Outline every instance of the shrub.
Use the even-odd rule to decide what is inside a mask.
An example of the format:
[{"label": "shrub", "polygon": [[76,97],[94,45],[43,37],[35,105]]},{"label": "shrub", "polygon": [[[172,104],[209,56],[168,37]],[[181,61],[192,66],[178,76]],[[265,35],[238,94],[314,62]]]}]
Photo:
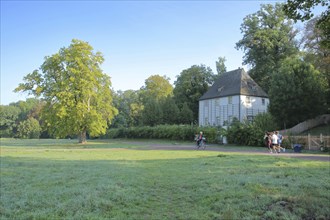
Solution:
[{"label": "shrub", "polygon": [[283,140],[281,144],[282,147],[288,149],[292,148],[292,141],[289,137],[284,139]]},{"label": "shrub", "polygon": [[218,128],[212,127],[204,127],[202,128],[197,126],[187,125],[159,125],[154,127],[148,126],[135,127],[127,128],[113,128],[108,130],[105,135],[101,136],[101,138],[140,138],[147,139],[151,138],[156,139],[165,139],[187,141],[191,141],[194,139],[194,135],[202,131],[206,137],[209,143],[217,143],[219,139],[219,132]]},{"label": "shrub", "polygon": [[238,121],[234,121],[234,123],[226,130],[220,127],[201,127],[190,125],[168,125],[148,126],[125,128],[115,128],[109,129],[105,135],[100,138],[137,138],[150,139],[148,138],[157,139],[165,139],[187,141],[192,141],[195,135],[202,131],[207,140],[208,143],[221,143],[223,135],[227,137],[228,143],[241,145],[252,146],[264,146],[263,140],[264,132],[257,124],[247,122],[241,123]]},{"label": "shrub", "polygon": [[33,118],[28,118],[27,120],[20,122],[20,124],[18,126],[18,137],[21,138],[39,138],[41,132],[41,128],[39,123],[38,120],[37,120]]},{"label": "shrub", "polygon": [[232,124],[228,129],[227,133],[227,137],[228,143],[240,145],[253,146],[264,146],[263,138],[264,134],[264,131],[257,125],[249,122],[239,123],[241,122],[235,120]]}]

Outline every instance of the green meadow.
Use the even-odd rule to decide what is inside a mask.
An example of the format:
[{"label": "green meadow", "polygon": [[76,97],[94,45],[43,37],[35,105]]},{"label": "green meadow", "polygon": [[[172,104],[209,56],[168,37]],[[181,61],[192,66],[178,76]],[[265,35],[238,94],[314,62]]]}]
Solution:
[{"label": "green meadow", "polygon": [[237,152],[226,152],[186,150],[156,150],[148,149],[149,144],[158,144],[158,141],[152,142],[117,140],[90,141],[84,145],[77,144],[77,140],[27,140],[1,139],[1,170],[0,219],[119,219],[152,219],[190,219],[319,219],[330,219],[330,171],[329,162],[314,161],[273,155],[249,154]]}]

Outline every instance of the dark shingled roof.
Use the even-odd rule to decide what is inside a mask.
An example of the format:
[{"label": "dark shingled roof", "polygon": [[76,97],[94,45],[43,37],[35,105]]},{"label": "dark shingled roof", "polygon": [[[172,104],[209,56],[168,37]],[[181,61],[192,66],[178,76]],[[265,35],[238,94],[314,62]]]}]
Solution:
[{"label": "dark shingled roof", "polygon": [[199,100],[202,100],[215,98],[231,96],[236,95],[243,95],[260,97],[264,97],[268,98],[268,95],[263,91],[261,87],[257,85],[254,81],[243,69],[240,68],[235,70],[227,72],[222,74],[209,89]]}]

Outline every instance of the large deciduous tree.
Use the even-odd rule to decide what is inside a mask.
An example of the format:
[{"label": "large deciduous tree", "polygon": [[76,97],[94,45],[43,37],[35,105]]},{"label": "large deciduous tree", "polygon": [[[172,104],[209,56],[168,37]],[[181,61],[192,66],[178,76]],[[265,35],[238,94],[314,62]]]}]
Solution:
[{"label": "large deciduous tree", "polygon": [[291,127],[301,122],[314,117],[325,112],[326,108],[325,100],[326,98],[326,80],[312,65],[304,61],[299,58],[291,57],[282,62],[281,66],[278,70],[272,77],[272,87],[270,88],[269,95],[272,99],[269,106],[269,109],[271,113],[276,119],[280,126]]},{"label": "large deciduous tree", "polygon": [[20,114],[18,120],[21,121],[28,119],[29,117],[33,117],[37,119],[41,118],[40,117],[40,109],[44,103],[40,100],[35,98],[28,98],[24,101],[21,101],[23,100],[14,103],[10,103],[9,105],[18,107],[20,110]]},{"label": "large deciduous tree", "polygon": [[226,58],[224,57],[218,57],[218,60],[216,62],[216,68],[218,75],[220,75],[226,72],[227,70],[226,65],[225,67]]},{"label": "large deciduous tree", "polygon": [[161,106],[160,101],[159,101],[155,99],[148,99],[144,105],[144,109],[143,109],[141,118],[142,122],[143,125],[150,126],[155,126],[163,123],[163,112]]},{"label": "large deciduous tree", "polygon": [[194,115],[192,110],[191,110],[186,102],[184,102],[180,111],[179,115],[179,119],[178,119],[180,124],[189,124],[193,123],[195,119],[194,120]]},{"label": "large deciduous tree", "polygon": [[140,94],[139,96],[140,91],[128,90],[124,91],[118,91],[115,93],[113,98],[114,106],[118,109],[119,113],[120,114],[116,115],[111,126],[111,127],[115,128],[122,127],[128,127],[135,126],[139,124],[139,120],[141,116],[141,113],[143,109],[143,105],[142,103],[139,99]]},{"label": "large deciduous tree", "polygon": [[321,46],[321,42],[322,42],[328,38],[329,41],[330,36],[325,36],[323,31],[318,28],[316,24],[319,18],[317,17],[308,21],[305,26],[302,39],[302,43],[304,50],[304,60],[313,64],[316,69],[320,71],[320,72],[324,77],[327,83],[327,88],[328,112],[330,112],[330,55],[330,47],[328,48]]},{"label": "large deciduous tree", "polygon": [[261,5],[261,9],[255,13],[245,17],[240,29],[243,34],[243,38],[236,43],[236,49],[242,49],[245,53],[243,59],[243,63],[252,66],[251,71],[249,72],[252,78],[267,92],[269,91],[271,81],[270,80],[272,73],[278,69],[282,60],[298,52],[297,42],[296,42],[295,37],[297,33],[293,28],[293,22],[287,18],[283,10],[283,5],[278,3],[274,5],[269,4],[265,5]]},{"label": "large deciduous tree", "polygon": [[169,96],[173,96],[173,87],[170,83],[169,81],[170,79],[168,77],[164,76],[156,75],[152,75],[145,80],[145,86],[144,86],[140,89],[141,95],[144,99],[148,99],[152,98],[158,100],[164,99]]},{"label": "large deciduous tree", "polygon": [[164,123],[163,118],[163,113],[162,104],[166,98],[169,98],[173,96],[173,87],[170,83],[168,77],[164,76],[156,75],[152,75],[145,80],[145,84],[139,91],[140,99],[143,106],[143,111],[141,111],[141,116],[140,120],[141,124],[153,126]]},{"label": "large deciduous tree", "polygon": [[17,126],[17,121],[19,117],[20,112],[21,112],[19,108],[15,106],[10,105],[8,106],[4,105],[0,105],[0,137],[13,137],[15,134],[15,130]]},{"label": "large deciduous tree", "polygon": [[309,20],[313,18],[314,14],[312,10],[315,6],[320,5],[325,9],[317,20],[316,25],[318,29],[322,31],[322,32],[326,38],[321,39],[320,44],[324,47],[328,49],[330,49],[330,2],[327,0],[287,0],[286,4],[284,6],[284,10],[287,15],[292,19],[296,21],[300,20],[301,21],[305,21]]},{"label": "large deciduous tree", "polygon": [[117,109],[112,106],[112,94],[110,77],[103,73],[100,67],[104,60],[103,55],[99,52],[93,52],[92,46],[83,41],[74,39],[69,47],[60,49],[58,53],[45,57],[45,61],[38,70],[36,70],[24,77],[25,83],[21,83],[14,91],[26,91],[38,97],[40,96],[47,102],[43,108],[42,116],[50,133],[57,137],[64,137],[68,135],[78,135],[80,144],[86,142],[86,135],[87,131],[91,136],[97,136],[105,133],[109,122],[117,113]]},{"label": "large deciduous tree", "polygon": [[214,80],[214,75],[210,67],[206,67],[205,65],[194,65],[189,68],[182,71],[178,77],[177,75],[177,80],[174,82],[175,86],[174,91],[173,89],[174,98],[179,108],[182,109],[184,103],[186,103],[188,107],[193,113],[193,120],[198,121],[199,98],[208,90],[209,86],[213,84]]},{"label": "large deciduous tree", "polygon": [[180,111],[175,102],[174,98],[172,97],[168,97],[161,102],[161,103],[163,114],[163,123],[166,124],[175,124],[179,122],[179,117]]}]

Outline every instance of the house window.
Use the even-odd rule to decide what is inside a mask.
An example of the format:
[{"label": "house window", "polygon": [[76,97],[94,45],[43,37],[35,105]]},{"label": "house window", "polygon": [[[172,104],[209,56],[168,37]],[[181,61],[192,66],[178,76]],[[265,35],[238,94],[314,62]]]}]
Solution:
[{"label": "house window", "polygon": [[251,97],[247,96],[246,96],[245,100],[246,104],[251,104]]},{"label": "house window", "polygon": [[265,100],[266,99],[262,98],[262,105],[265,105]]},{"label": "house window", "polygon": [[229,96],[228,99],[228,104],[232,104],[232,96]]}]

